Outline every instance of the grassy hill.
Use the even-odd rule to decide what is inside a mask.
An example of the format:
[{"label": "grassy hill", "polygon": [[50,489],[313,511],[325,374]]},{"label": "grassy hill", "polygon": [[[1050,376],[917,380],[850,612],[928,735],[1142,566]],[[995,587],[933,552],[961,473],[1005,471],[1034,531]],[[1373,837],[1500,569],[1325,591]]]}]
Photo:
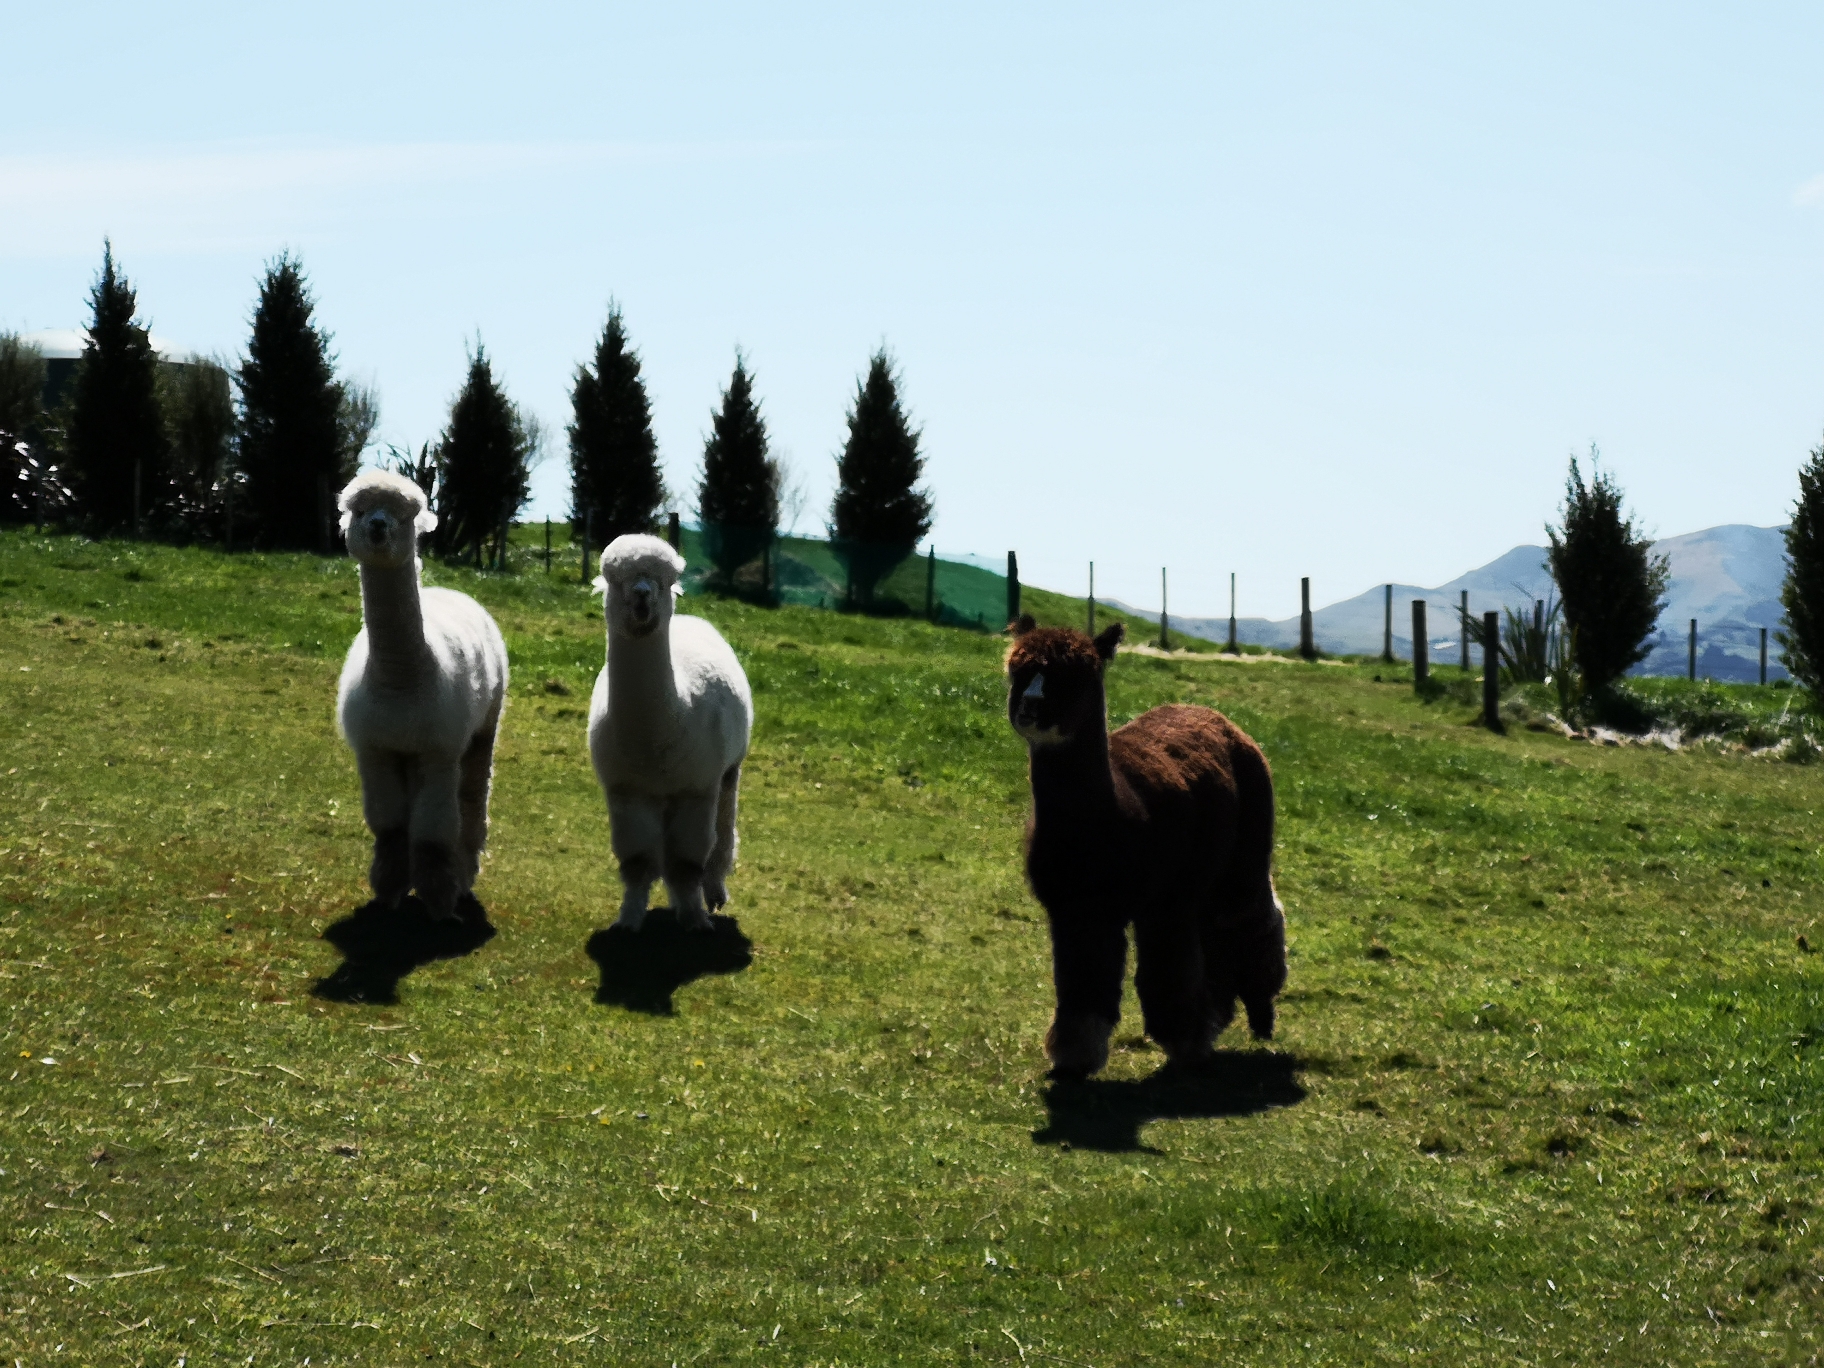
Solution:
[{"label": "grassy hill", "polygon": [[498,756],[493,851],[477,890],[498,933],[479,947],[395,944],[358,922],[367,852],[353,764],[332,729],[333,681],[359,617],[354,565],[304,556],[242,556],[3,533],[0,554],[0,1040],[0,1339],[21,1362],[255,1362],[1004,1363],[1797,1363],[1816,1355],[1824,1274],[1819,1059],[1824,1047],[1817,834],[1824,770],[1702,750],[1594,747],[1545,734],[1487,735],[1448,697],[1427,705],[1363,667],[1122,656],[1109,675],[1117,721],[1168,699],[1216,704],[1259,738],[1275,767],[1292,960],[1279,1040],[1260,1049],[1235,1036],[1207,1078],[1163,1079],[1130,1000],[1107,1076],[1072,1088],[1049,1083],[1039,1045],[1050,1007],[1046,931],[1019,873],[1025,757],[1002,718],[1001,640],[972,631],[687,595],[736,644],[759,710],[730,929],[705,948],[656,937],[640,975],[599,936],[617,902],[601,799],[587,765],[582,709],[603,648],[597,602],[567,578],[430,569],[428,578],[476,593],[507,632],[515,677]]}]

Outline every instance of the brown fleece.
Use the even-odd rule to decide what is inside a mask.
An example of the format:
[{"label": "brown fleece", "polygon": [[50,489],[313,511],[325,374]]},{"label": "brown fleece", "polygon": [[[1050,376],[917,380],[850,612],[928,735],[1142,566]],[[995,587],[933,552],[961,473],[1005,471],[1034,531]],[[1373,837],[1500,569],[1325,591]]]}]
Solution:
[{"label": "brown fleece", "polygon": [[[1283,922],[1271,885],[1274,804],[1270,770],[1256,743],[1221,714],[1206,708],[1172,704],[1155,709],[1109,734],[1102,673],[1121,636],[1119,623],[1095,640],[1071,629],[1030,629],[1017,637],[1008,655],[1010,720],[1064,738],[1032,746],[1030,776],[1035,808],[1028,829],[1027,874],[1051,925],[1057,1009],[1053,1038],[1078,1039],[1089,1020],[1109,1031],[1118,1020],[1128,924],[1134,926],[1137,989],[1147,1030],[1176,1061],[1198,1061],[1231,1019],[1239,996],[1257,1038],[1273,1034],[1274,1002],[1286,974]],[[1042,699],[1027,699],[1027,687],[1042,673]]]}]

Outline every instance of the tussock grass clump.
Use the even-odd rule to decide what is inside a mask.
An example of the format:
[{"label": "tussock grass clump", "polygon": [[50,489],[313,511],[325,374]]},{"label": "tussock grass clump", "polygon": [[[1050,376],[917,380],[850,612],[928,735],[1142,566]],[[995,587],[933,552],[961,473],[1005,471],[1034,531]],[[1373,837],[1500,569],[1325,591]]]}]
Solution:
[{"label": "tussock grass clump", "polygon": [[1442,1263],[1461,1250],[1463,1241],[1450,1227],[1409,1196],[1403,1202],[1397,1190],[1375,1183],[1372,1178],[1345,1178],[1315,1188],[1266,1190],[1250,1194],[1242,1206],[1243,1217],[1264,1241],[1278,1243],[1314,1257],[1338,1257],[1382,1269],[1409,1269]]}]

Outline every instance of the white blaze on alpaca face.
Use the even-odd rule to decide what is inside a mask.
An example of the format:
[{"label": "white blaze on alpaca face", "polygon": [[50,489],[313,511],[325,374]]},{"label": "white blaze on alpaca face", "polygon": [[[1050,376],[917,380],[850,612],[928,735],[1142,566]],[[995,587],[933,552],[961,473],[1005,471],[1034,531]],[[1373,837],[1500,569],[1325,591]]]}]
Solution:
[{"label": "white blaze on alpaca face", "polygon": [[1066,739],[1059,725],[1042,726],[1039,721],[1045,696],[1043,672],[1038,672],[1020,696],[1011,721],[1017,734],[1034,746],[1056,744]]}]

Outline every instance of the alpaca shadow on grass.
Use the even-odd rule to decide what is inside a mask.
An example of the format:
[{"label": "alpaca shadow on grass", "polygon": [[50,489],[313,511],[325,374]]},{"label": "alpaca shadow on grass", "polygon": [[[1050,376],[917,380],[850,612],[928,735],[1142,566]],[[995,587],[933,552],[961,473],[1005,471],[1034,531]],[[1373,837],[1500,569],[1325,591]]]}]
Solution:
[{"label": "alpaca shadow on grass", "polygon": [[471,953],[496,935],[483,906],[470,894],[464,894],[455,906],[460,920],[435,922],[417,896],[409,896],[391,910],[375,899],[330,926],[322,934],[344,954],[344,963],[313,986],[313,995],[327,1000],[351,1003],[391,1004],[397,1002],[397,985],[403,977],[422,965]]},{"label": "alpaca shadow on grass", "polygon": [[586,943],[586,952],[598,965],[602,975],[594,1001],[655,1015],[675,1015],[673,996],[677,989],[706,975],[742,972],[752,964],[752,943],[732,916],[712,915],[712,928],[706,931],[684,931],[668,909],[653,909],[638,932],[615,926],[595,932]]},{"label": "alpaca shadow on grass", "polygon": [[1294,1077],[1300,1066],[1296,1056],[1268,1050],[1217,1051],[1205,1066],[1183,1069],[1167,1066],[1140,1080],[1053,1078],[1043,1097],[1049,1113],[1048,1125],[1032,1134],[1035,1143],[1113,1152],[1140,1151],[1158,1153],[1140,1140],[1140,1127],[1154,1120],[1243,1116],[1299,1103],[1307,1093]]}]

